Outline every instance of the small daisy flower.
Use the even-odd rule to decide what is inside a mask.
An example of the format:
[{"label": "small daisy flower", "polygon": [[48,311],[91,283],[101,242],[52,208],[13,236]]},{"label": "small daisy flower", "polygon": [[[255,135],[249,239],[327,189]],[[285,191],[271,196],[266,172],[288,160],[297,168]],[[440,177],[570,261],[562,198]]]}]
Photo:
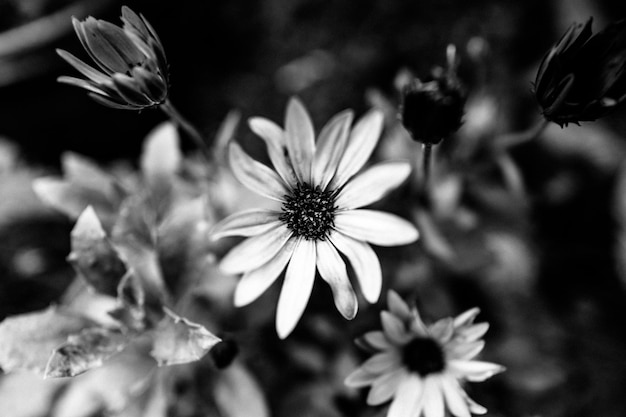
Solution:
[{"label": "small daisy flower", "polygon": [[380,405],[392,399],[387,417],[444,417],[446,408],[456,417],[468,417],[472,414],[485,414],[487,410],[468,397],[461,384],[465,381],[483,381],[505,369],[500,365],[472,359],[485,347],[481,339],[488,329],[488,323],[473,323],[479,312],[478,308],[471,309],[454,318],[446,318],[427,326],[421,319],[416,308],[411,309],[394,291],[388,291],[388,310],[381,313],[382,331],[370,331],[357,340],[357,344],[375,354],[345,380],[347,386],[356,387],[371,386],[367,399],[368,405]]},{"label": "small daisy flower", "polygon": [[361,208],[378,200],[409,177],[411,167],[408,162],[389,162],[377,164],[358,174],[376,147],[383,125],[383,115],[376,111],[369,112],[350,129],[354,117],[351,111],[340,112],[321,130],[316,141],[311,119],[301,102],[294,98],[288,103],[284,130],[265,118],[252,118],[249,122],[251,129],[266,142],[273,169],[252,159],[235,143],[231,143],[229,151],[230,164],[237,179],[250,189],[276,202],[278,209],[253,209],[231,215],[215,226],[212,235],[214,239],[229,236],[246,236],[245,240],[234,248],[221,260],[220,267],[225,273],[244,274],[236,287],[234,301],[236,306],[243,306],[255,300],[287,269],[277,306],[276,327],[279,337],[286,338],[297,324],[308,302],[317,270],[323,280],[330,285],[337,309],[347,319],[355,318],[357,310],[357,298],[348,277],[346,264],[340,253],[350,262],[365,298],[370,303],[376,302],[381,293],[382,275],[379,260],[370,245],[391,246],[408,244],[418,240],[418,231],[411,223],[392,214]]}]

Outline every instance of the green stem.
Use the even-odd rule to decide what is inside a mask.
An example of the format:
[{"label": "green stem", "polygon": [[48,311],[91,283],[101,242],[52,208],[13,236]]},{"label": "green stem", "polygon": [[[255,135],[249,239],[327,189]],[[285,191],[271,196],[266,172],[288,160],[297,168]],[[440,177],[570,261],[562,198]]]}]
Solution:
[{"label": "green stem", "polygon": [[188,120],[184,118],[178,110],[174,107],[168,98],[165,102],[160,105],[162,111],[188,134],[208,161],[210,158],[211,154],[201,134]]},{"label": "green stem", "polygon": [[539,122],[530,128],[524,131],[520,132],[506,134],[500,137],[496,142],[496,147],[503,150],[531,141],[537,138],[543,131],[547,127],[550,122],[542,118]]},{"label": "green stem", "polygon": [[422,190],[427,194],[429,190],[429,185],[432,167],[432,144],[426,143],[422,145]]}]

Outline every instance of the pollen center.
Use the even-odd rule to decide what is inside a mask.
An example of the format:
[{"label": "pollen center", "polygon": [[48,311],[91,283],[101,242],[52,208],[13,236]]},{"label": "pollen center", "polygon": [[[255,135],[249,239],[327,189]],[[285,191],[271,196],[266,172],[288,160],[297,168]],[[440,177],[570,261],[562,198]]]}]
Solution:
[{"label": "pollen center", "polygon": [[403,363],[409,370],[417,373],[423,377],[429,374],[442,371],[445,367],[445,363],[444,354],[440,345],[434,340],[430,338],[420,337],[416,337],[404,346],[402,352]]},{"label": "pollen center", "polygon": [[328,233],[334,224],[334,219],[336,210],[334,193],[321,190],[319,186],[314,187],[307,183],[298,183],[285,198],[282,208],[282,213],[279,218],[297,236],[301,236],[308,240],[323,240],[327,238]]}]

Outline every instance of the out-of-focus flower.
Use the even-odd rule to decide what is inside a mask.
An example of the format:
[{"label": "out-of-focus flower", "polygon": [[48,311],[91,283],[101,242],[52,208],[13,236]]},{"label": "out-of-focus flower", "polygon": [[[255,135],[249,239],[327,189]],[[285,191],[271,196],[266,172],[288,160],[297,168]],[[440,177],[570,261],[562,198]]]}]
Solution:
[{"label": "out-of-focus flower", "polygon": [[276,324],[278,334],[282,339],[289,335],[299,320],[308,302],[313,285],[316,269],[331,288],[337,309],[346,319],[352,319],[357,313],[357,298],[348,277],[345,263],[339,253],[343,253],[352,265],[366,300],[373,303],[379,298],[382,282],[380,262],[369,244],[385,246],[403,245],[416,241],[419,233],[411,223],[394,215],[361,208],[378,200],[406,179],[411,169],[407,162],[390,162],[378,164],[357,175],[370,156],[380,136],[383,120],[382,114],[372,111],[359,120],[351,131],[353,114],[350,110],[338,114],[322,129],[316,143],[313,125],[307,112],[299,100],[293,98],[288,104],[284,130],[272,122],[262,118],[252,118],[249,123],[252,130],[265,141],[274,170],[252,159],[234,142],[229,151],[230,163],[236,177],[250,189],[281,204],[277,210],[255,209],[231,215],[215,226],[211,234],[215,239],[227,236],[244,236],[248,238],[234,248],[221,260],[220,266],[223,272],[243,275],[235,290],[235,305],[242,306],[254,301],[274,282],[286,266],[286,276],[278,302]]},{"label": "out-of-focus flower", "polygon": [[357,340],[358,344],[375,354],[345,380],[350,387],[371,387],[367,400],[368,405],[378,405],[392,400],[387,417],[444,417],[446,407],[455,417],[469,417],[470,413],[484,414],[487,410],[468,397],[461,385],[463,381],[482,381],[504,370],[501,365],[472,359],[485,347],[481,339],[488,329],[488,323],[473,323],[479,312],[477,308],[471,309],[454,318],[444,318],[428,326],[423,323],[416,308],[411,309],[394,291],[388,291],[388,310],[381,313],[382,331],[370,331]]},{"label": "out-of-focus flower", "polygon": [[162,44],[153,28],[142,15],[138,15],[124,5],[121,18],[124,27],[119,27],[109,22],[89,17],[83,22],[73,18],[74,28],[84,48],[99,68],[99,70],[85,63],[65,50],[57,50],[58,54],[88,79],[82,79],[64,76],[59,77],[58,81],[86,89],[94,100],[108,107],[123,109],[138,110],[162,104],[168,98],[168,75],[166,58]]},{"label": "out-of-focus flower", "polygon": [[448,67],[444,69],[440,67],[434,69],[432,77],[423,81],[417,78],[413,79],[404,87],[400,112],[400,116],[403,124],[415,141],[430,145],[437,144],[460,128],[462,122],[466,93],[456,74],[456,60],[454,46],[449,46],[448,51]]},{"label": "out-of-focus flower", "polygon": [[591,18],[584,24],[573,24],[559,41],[546,53],[539,67],[534,86],[535,95],[545,118],[562,126],[583,121],[592,121],[604,116],[626,99],[626,20],[613,23],[593,36]]}]

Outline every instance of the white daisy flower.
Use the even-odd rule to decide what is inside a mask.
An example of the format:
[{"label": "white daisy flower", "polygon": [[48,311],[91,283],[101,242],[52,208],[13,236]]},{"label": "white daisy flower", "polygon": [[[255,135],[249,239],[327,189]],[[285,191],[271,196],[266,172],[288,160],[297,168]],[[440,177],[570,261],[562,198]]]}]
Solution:
[{"label": "white daisy flower", "polygon": [[427,326],[422,321],[416,308],[411,309],[394,291],[388,291],[388,311],[381,312],[382,331],[370,331],[356,341],[360,346],[373,352],[372,356],[347,378],[345,382],[349,387],[362,387],[371,386],[367,399],[368,405],[380,405],[392,399],[387,417],[444,417],[446,408],[456,417],[468,417],[472,414],[485,414],[487,410],[472,400],[465,392],[461,384],[466,381],[482,381],[504,370],[502,366],[494,363],[474,360],[484,346],[483,336],[489,328],[488,323],[473,323],[479,312],[478,308],[471,309],[455,318],[446,318]]},{"label": "white daisy flower", "polygon": [[264,140],[274,169],[254,160],[236,143],[231,143],[229,151],[230,165],[236,177],[248,188],[278,203],[276,210],[260,209],[247,210],[228,217],[215,226],[211,234],[214,239],[229,236],[246,236],[245,240],[234,248],[221,260],[220,267],[225,273],[244,274],[236,287],[234,301],[236,306],[243,306],[257,299],[279,276],[286,266],[286,274],[277,305],[276,328],[280,338],[286,338],[297,324],[308,302],[317,270],[324,281],[330,285],[337,309],[347,319],[355,318],[357,310],[357,298],[348,277],[346,265],[340,253],[351,263],[365,299],[371,303],[378,301],[382,285],[382,275],[379,260],[370,245],[391,246],[408,244],[418,240],[418,231],[411,223],[392,214],[362,208],[382,198],[385,194],[405,181],[411,170],[408,162],[388,162],[375,165],[358,174],[375,148],[384,125],[381,112],[371,111],[359,120],[351,130],[353,112],[347,111],[337,114],[320,132],[316,141],[312,122],[306,110],[299,100],[294,98],[288,103],[284,129],[264,118],[249,119],[250,129]]}]

